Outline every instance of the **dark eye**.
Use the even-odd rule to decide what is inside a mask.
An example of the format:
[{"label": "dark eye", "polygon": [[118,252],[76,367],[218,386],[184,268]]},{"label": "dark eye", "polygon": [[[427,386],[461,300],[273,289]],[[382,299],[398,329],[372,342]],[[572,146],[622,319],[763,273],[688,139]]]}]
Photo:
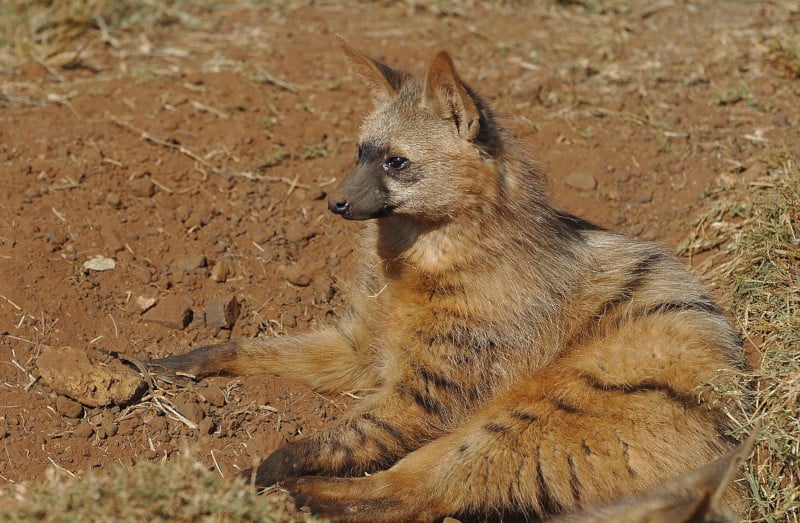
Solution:
[{"label": "dark eye", "polygon": [[400,171],[406,168],[410,163],[408,159],[401,157],[391,157],[382,164],[385,171],[390,171],[388,170],[396,171]]},{"label": "dark eye", "polygon": [[358,163],[361,161],[362,155],[362,150],[361,146],[358,146],[357,152],[356,163]]}]

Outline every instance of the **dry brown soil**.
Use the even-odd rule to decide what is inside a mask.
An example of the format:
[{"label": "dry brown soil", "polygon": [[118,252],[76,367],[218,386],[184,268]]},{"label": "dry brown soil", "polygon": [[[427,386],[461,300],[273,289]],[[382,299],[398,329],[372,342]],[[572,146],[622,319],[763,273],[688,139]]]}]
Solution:
[{"label": "dry brown soil", "polygon": [[[17,64],[9,51],[0,56],[0,469],[4,483],[40,479],[51,467],[75,473],[145,460],[172,459],[189,442],[200,461],[229,475],[291,439],[319,429],[353,403],[348,395],[320,395],[291,380],[271,377],[217,378],[150,393],[126,405],[82,406],[57,393],[41,375],[37,360],[47,347],[108,350],[136,358],[160,357],[224,339],[299,333],[336,317],[345,305],[342,288],[357,261],[352,249],[361,226],[329,214],[323,197],[354,163],[356,127],[371,105],[364,88],[347,68],[334,40],[335,32],[387,62],[421,72],[437,48],[449,48],[463,77],[488,98],[547,171],[554,199],[565,209],[607,227],[677,247],[709,193],[719,186],[750,183],[767,175],[784,150],[798,145],[798,59],[785,42],[796,42],[800,18],[796,2],[627,2],[603,10],[587,8],[588,3],[448,4],[409,1],[310,5],[291,1],[263,6],[236,3],[193,14],[192,23],[156,23],[133,32],[90,30],[57,55]],[[115,260],[113,270],[85,270],[84,262],[97,255]]]}]

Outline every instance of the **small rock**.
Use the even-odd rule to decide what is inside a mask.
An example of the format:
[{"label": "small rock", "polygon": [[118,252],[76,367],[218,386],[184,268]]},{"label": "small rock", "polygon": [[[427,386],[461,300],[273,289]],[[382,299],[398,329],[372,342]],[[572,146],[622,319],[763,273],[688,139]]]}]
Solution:
[{"label": "small rock", "polygon": [[586,191],[594,190],[597,186],[597,181],[594,176],[585,172],[577,171],[569,174],[565,179],[566,184],[576,189]]},{"label": "small rock", "polygon": [[179,330],[184,329],[192,320],[193,314],[191,309],[182,298],[176,295],[170,295],[146,312],[143,317],[145,321],[159,324],[168,328]]},{"label": "small rock", "polygon": [[210,275],[211,280],[217,282],[224,283],[229,277],[235,273],[232,260],[226,256],[217,260],[211,270]]},{"label": "small rock", "polygon": [[136,178],[135,180],[131,180],[130,184],[131,188],[131,193],[138,198],[149,198],[156,193],[156,187],[150,180],[150,178]]},{"label": "small rock", "polygon": [[286,227],[284,233],[286,239],[291,243],[298,243],[309,238],[313,237],[315,233],[309,229],[306,225],[298,222],[291,222]]},{"label": "small rock", "polygon": [[186,221],[184,222],[187,227],[191,229],[205,226],[210,222],[214,215],[213,209],[207,208],[199,208],[194,210],[194,211]]},{"label": "small rock", "polygon": [[175,210],[176,218],[182,222],[186,222],[191,215],[192,211],[192,207],[188,205],[179,205]]},{"label": "small rock", "polygon": [[148,177],[134,179],[130,183],[131,192],[135,197],[142,198],[148,198],[154,196],[156,187]]},{"label": "small rock", "polygon": [[177,270],[185,272],[191,272],[197,269],[207,267],[207,260],[205,256],[201,254],[194,254],[177,260],[174,266]]},{"label": "small rock", "polygon": [[87,439],[93,435],[95,431],[93,427],[87,422],[83,421],[74,429],[73,434],[76,437],[80,438]]},{"label": "small rock", "polygon": [[632,201],[638,204],[644,204],[652,202],[653,192],[642,192],[633,196]]},{"label": "small rock", "polygon": [[295,264],[297,265],[292,265],[284,269],[284,276],[290,283],[301,287],[305,287],[309,285],[313,278],[306,270],[304,266]]},{"label": "small rock", "polygon": [[[144,313],[155,305],[158,301],[156,297],[148,297],[139,295],[135,300],[135,306],[139,309],[140,313]],[[149,282],[149,273],[148,275],[147,282]]]},{"label": "small rock", "polygon": [[58,393],[88,406],[103,406],[111,404],[126,404],[133,400],[144,387],[144,379],[140,374],[124,364],[119,360],[106,354],[95,351],[86,351],[66,346],[58,348],[46,348],[36,361],[41,379]]},{"label": "small rock", "polygon": [[182,397],[176,397],[173,401],[174,406],[179,413],[189,420],[195,423],[201,422],[205,416],[203,409],[195,402],[189,399]]},{"label": "small rock", "polygon": [[217,387],[213,386],[209,386],[204,390],[201,393],[206,402],[212,405],[217,407],[221,407],[225,405],[225,396],[221,389]]},{"label": "small rock", "polygon": [[629,181],[631,175],[629,171],[621,171],[616,175],[617,182],[621,183],[625,183]]},{"label": "small rock", "polygon": [[120,196],[116,193],[108,193],[105,198],[106,202],[113,208],[117,209],[121,207],[121,201]]},{"label": "small rock", "polygon": [[205,321],[207,327],[216,329],[225,328],[232,328],[240,312],[240,305],[234,296],[226,299],[220,298],[211,299],[207,304],[205,310]]},{"label": "small rock", "polygon": [[767,171],[766,167],[763,163],[756,161],[749,166],[741,175],[743,180],[745,184],[755,181],[767,175]]},{"label": "small rock", "polygon": [[442,521],[442,523],[461,523],[461,521],[457,519],[450,517],[445,517]]},{"label": "small rock", "polygon": [[282,323],[284,327],[293,328],[297,327],[297,319],[295,314],[287,312],[287,313],[283,314],[282,319]]},{"label": "small rock", "polygon": [[52,245],[54,251],[55,250],[63,245],[68,239],[66,235],[63,231],[56,229],[51,229],[48,233],[47,239],[48,243]]},{"label": "small rock", "polygon": [[162,416],[153,415],[153,416],[143,418],[144,424],[149,428],[151,433],[158,433],[162,431],[167,428],[168,424],[167,420]]},{"label": "small rock", "polygon": [[104,418],[101,426],[104,432],[106,437],[112,437],[117,434],[118,430],[117,424],[115,422],[112,415],[111,419]]},{"label": "small rock", "polygon": [[213,433],[216,429],[216,425],[214,421],[210,418],[206,416],[199,424],[198,430],[201,435],[208,435]]},{"label": "small rock", "polygon": [[99,255],[97,255],[90,258],[84,262],[83,266],[85,270],[89,270],[99,272],[107,271],[112,270],[116,267],[116,263],[113,259]]},{"label": "small rock", "polygon": [[121,436],[125,436],[133,434],[134,430],[141,422],[135,418],[130,418],[123,420],[119,423],[118,428],[117,434]]},{"label": "small rock", "polygon": [[103,241],[105,245],[110,251],[115,253],[119,251],[124,249],[124,245],[120,238],[119,234],[112,227],[103,225],[101,228],[101,234]]},{"label": "small rock", "polygon": [[69,398],[68,397],[59,395],[56,400],[56,408],[59,413],[68,418],[78,418],[82,416],[83,412],[83,407],[80,403]]}]

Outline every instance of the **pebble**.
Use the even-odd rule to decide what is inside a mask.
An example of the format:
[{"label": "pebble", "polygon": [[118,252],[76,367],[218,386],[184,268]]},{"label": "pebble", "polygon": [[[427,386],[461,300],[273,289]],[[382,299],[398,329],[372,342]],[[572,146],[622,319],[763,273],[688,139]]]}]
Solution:
[{"label": "pebble", "polygon": [[296,264],[285,268],[283,272],[286,279],[288,281],[292,284],[301,287],[305,287],[309,285],[313,278],[303,265]]},{"label": "pebble", "polygon": [[309,200],[314,201],[322,200],[327,196],[325,191],[317,184],[312,184],[309,188],[308,192],[308,196]]},{"label": "pebble", "polygon": [[315,233],[309,229],[306,225],[298,222],[291,222],[286,227],[284,231],[284,235],[288,242],[293,243],[298,243],[309,238],[313,237]]},{"label": "pebble", "polygon": [[76,437],[86,439],[90,438],[94,434],[95,430],[87,421],[83,421],[74,429],[73,434]]},{"label": "pebble", "polygon": [[227,298],[213,298],[207,304],[205,310],[205,322],[207,327],[215,329],[228,328],[232,328],[240,312],[240,305],[234,296]]},{"label": "pebble", "polygon": [[83,413],[83,406],[78,402],[64,396],[58,396],[56,400],[56,410],[64,416],[70,418],[79,418]]},{"label": "pebble", "polygon": [[653,193],[648,191],[647,192],[643,192],[635,194],[632,199],[634,203],[640,204],[644,204],[652,202]]},{"label": "pebble", "polygon": [[206,402],[213,406],[217,407],[221,407],[225,405],[225,396],[221,389],[217,387],[213,386],[209,386],[204,390],[201,393]]},{"label": "pebble", "polygon": [[208,435],[213,433],[216,429],[216,425],[214,421],[210,418],[206,416],[199,424],[198,430],[201,435]]},{"label": "pebble", "polygon": [[207,260],[205,256],[201,254],[193,254],[177,260],[174,265],[176,271],[191,272],[197,269],[207,267]]},{"label": "pebble", "polygon": [[176,295],[170,295],[161,301],[145,313],[143,317],[145,321],[158,324],[172,329],[183,330],[192,320],[194,314],[183,298]]},{"label": "pebble", "polygon": [[229,277],[235,273],[232,260],[230,258],[224,257],[216,261],[210,272],[210,280],[221,283],[226,282]]},{"label": "pebble", "polygon": [[151,182],[149,178],[138,178],[130,181],[131,192],[135,197],[142,198],[147,198],[152,197],[155,193],[156,186]]},{"label": "pebble", "polygon": [[[133,400],[145,385],[143,377],[137,372],[124,364],[119,360],[101,352],[64,346],[45,348],[36,362],[42,380],[57,393],[88,406],[105,406],[111,404],[126,404]],[[63,408],[69,408],[76,412],[75,407],[61,399],[56,401],[60,412],[64,412]]]},{"label": "pebble", "polygon": [[106,225],[101,225],[101,236],[105,245],[110,251],[115,253],[119,251],[124,249],[124,245],[120,238],[118,232],[111,227]]},{"label": "pebble", "polygon": [[566,178],[565,183],[569,186],[579,190],[588,191],[594,190],[597,186],[597,181],[594,176],[588,173],[580,171],[570,173]]}]

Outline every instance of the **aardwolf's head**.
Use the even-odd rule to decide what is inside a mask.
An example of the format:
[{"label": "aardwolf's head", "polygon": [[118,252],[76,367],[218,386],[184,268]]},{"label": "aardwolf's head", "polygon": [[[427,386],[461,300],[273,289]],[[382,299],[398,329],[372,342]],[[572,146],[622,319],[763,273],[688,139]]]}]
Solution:
[{"label": "aardwolf's head", "polygon": [[445,223],[457,215],[489,207],[498,191],[496,157],[501,147],[500,132],[489,111],[456,74],[451,57],[445,52],[438,52],[424,79],[394,70],[356,50],[342,40],[341,44],[350,65],[368,87],[376,107],[366,118],[361,129],[355,168],[329,196],[328,205],[330,210],[349,219],[367,219],[401,215],[428,224]]}]

